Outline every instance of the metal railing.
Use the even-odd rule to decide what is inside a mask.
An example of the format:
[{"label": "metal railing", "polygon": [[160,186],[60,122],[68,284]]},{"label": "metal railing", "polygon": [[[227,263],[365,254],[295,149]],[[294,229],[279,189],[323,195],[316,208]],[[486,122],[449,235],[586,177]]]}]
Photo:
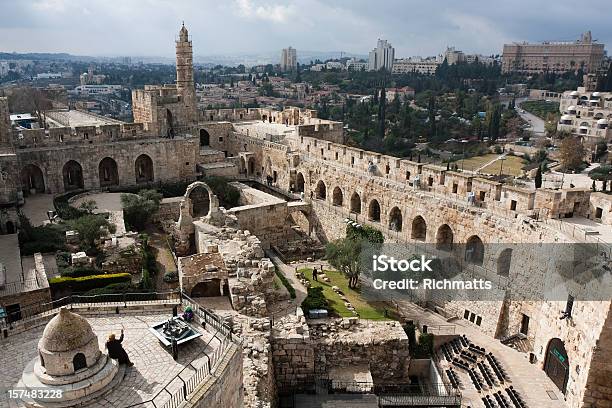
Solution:
[{"label": "metal railing", "polygon": [[26,291],[31,291],[45,288],[41,283],[36,274],[36,277],[13,282],[8,282],[0,285],[0,297],[7,296],[20,293]]},{"label": "metal railing", "polygon": [[566,222],[561,219],[545,218],[544,223],[558,231],[563,233],[579,241],[596,245],[597,251],[599,253],[603,252],[607,255],[608,259],[612,259],[612,244],[606,242],[594,235],[589,234],[588,228],[587,226],[583,226],[569,222]]}]

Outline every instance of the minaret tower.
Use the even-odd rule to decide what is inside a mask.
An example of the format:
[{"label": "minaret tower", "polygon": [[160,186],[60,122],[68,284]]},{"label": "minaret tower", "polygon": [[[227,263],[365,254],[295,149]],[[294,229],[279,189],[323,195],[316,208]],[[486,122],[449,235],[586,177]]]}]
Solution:
[{"label": "minaret tower", "polygon": [[182,98],[186,109],[191,116],[189,121],[196,121],[197,117],[196,113],[197,103],[195,91],[193,68],[193,58],[192,43],[189,39],[188,31],[183,23],[182,27],[179,33],[179,37],[176,43],[176,87],[179,94]]}]

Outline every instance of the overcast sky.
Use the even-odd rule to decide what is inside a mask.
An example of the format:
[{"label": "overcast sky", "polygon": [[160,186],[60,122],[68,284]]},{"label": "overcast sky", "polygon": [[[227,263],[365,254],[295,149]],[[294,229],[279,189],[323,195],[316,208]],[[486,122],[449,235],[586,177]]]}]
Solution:
[{"label": "overcast sky", "polygon": [[439,54],[447,45],[469,52],[489,54],[500,53],[504,42],[520,41],[575,40],[583,31],[591,30],[595,39],[612,45],[612,0],[591,0],[580,2],[572,0],[236,0],[0,0],[0,52],[65,52],[81,55],[173,56],[173,42],[183,20],[190,31],[196,55],[232,54],[248,54],[275,51],[290,45],[300,50],[317,51],[346,51],[365,55],[374,46],[378,37],[388,39],[396,49],[396,57]]}]

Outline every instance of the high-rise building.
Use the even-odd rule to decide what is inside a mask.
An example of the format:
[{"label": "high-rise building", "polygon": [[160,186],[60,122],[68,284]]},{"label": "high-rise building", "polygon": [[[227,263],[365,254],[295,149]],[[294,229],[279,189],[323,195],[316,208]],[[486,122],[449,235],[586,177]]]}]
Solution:
[{"label": "high-rise building", "polygon": [[295,49],[290,46],[290,47],[282,49],[280,65],[282,71],[292,71],[297,69],[297,54]]},{"label": "high-rise building", "polygon": [[505,44],[503,49],[502,64],[502,72],[508,72],[535,73],[548,72],[561,73],[581,69],[585,72],[593,72],[601,67],[604,56],[604,44],[598,43],[592,39],[591,32],[587,30],[580,39],[573,42],[544,42],[539,44],[527,43],[521,43]]},{"label": "high-rise building", "polygon": [[384,69],[388,71],[392,71],[394,60],[394,49],[391,44],[384,40],[378,39],[377,47],[369,52],[368,71],[377,71],[381,69]]},{"label": "high-rise building", "polygon": [[466,61],[466,57],[463,51],[457,50],[453,47],[447,47],[447,48],[444,55],[448,65],[452,65]]}]

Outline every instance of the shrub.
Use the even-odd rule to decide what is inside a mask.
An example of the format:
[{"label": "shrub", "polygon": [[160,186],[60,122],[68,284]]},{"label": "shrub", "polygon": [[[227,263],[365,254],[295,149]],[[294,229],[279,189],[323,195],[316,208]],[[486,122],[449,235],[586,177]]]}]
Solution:
[{"label": "shrub", "polygon": [[171,272],[167,272],[165,273],[163,278],[164,282],[168,283],[177,282],[179,278],[178,273],[173,271]]},{"label": "shrub", "polygon": [[[28,223],[25,228],[22,227],[19,233],[19,241],[22,255],[31,255],[38,252],[45,253],[60,251],[65,249],[65,234],[67,227],[62,224],[51,224],[43,226],[33,227]],[[23,219],[28,220],[24,216]]]},{"label": "shrub", "polygon": [[131,281],[131,275],[128,273],[121,273],[117,274],[95,275],[79,277],[56,277],[49,280],[50,286],[53,291],[71,289],[74,292],[85,292],[94,289],[104,287],[110,284],[129,282]]},{"label": "shrub", "polygon": [[65,220],[75,219],[87,214],[87,211],[83,209],[72,207],[68,202],[69,199],[81,193],[81,191],[73,191],[65,194],[56,196],[54,199],[54,206],[58,216]]},{"label": "shrub", "polygon": [[91,276],[96,275],[100,275],[101,271],[95,268],[91,267],[81,266],[75,267],[69,267],[64,269],[61,273],[61,277],[74,277],[72,278]]},{"label": "shrub", "polygon": [[139,231],[144,230],[146,224],[152,215],[158,210],[162,195],[154,190],[141,190],[137,195],[133,194],[121,194],[121,201],[123,208],[125,224],[128,229],[133,229]]},{"label": "shrub", "polygon": [[105,287],[93,289],[86,292],[85,295],[91,296],[96,295],[116,294],[125,293],[134,293],[140,290],[129,282],[123,282],[121,283],[116,283],[105,286]]},{"label": "shrub", "polygon": [[295,289],[283,273],[276,267],[275,268],[275,272],[278,277],[282,283],[286,288],[288,291],[292,300],[296,298],[296,293]]},{"label": "shrub", "polygon": [[217,176],[212,176],[202,179],[210,187],[213,192],[218,198],[221,204],[227,208],[235,207],[239,204],[240,192],[234,187],[230,184],[226,178]]},{"label": "shrub", "polygon": [[329,311],[329,307],[326,299],[323,293],[323,287],[311,287],[307,289],[307,294],[306,298],[302,302],[301,306],[304,312],[307,313],[311,310],[316,309],[324,309]]},{"label": "shrub", "polygon": [[347,238],[352,240],[359,239],[364,239],[369,242],[375,244],[379,244],[384,242],[384,236],[382,232],[372,227],[366,225],[362,225],[358,228],[351,224],[347,224],[346,233]]},{"label": "shrub", "polygon": [[92,250],[95,246],[95,241],[98,240],[101,236],[106,234],[106,231],[113,233],[115,230],[115,225],[110,223],[102,214],[88,214],[72,220],[69,223],[73,229],[79,233],[79,239],[82,246],[85,251]]}]

